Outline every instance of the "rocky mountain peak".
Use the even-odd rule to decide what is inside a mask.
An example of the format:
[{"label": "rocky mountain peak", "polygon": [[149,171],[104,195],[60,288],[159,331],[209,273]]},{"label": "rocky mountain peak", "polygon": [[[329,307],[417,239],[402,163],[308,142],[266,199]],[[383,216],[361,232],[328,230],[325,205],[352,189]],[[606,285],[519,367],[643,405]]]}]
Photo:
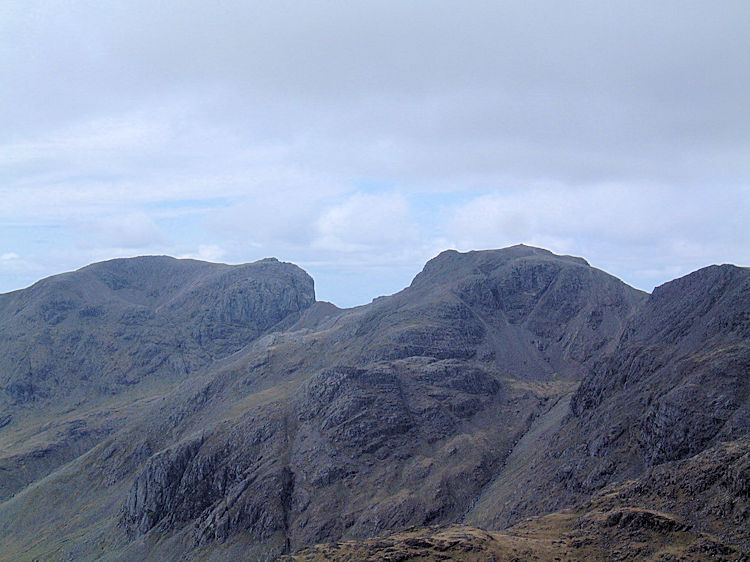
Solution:
[{"label": "rocky mountain peak", "polygon": [[159,256],[147,256],[96,263],[76,271],[44,279],[26,290],[0,296],[0,403],[44,401],[93,392],[116,393],[149,377],[160,375],[166,377],[183,376],[211,361],[236,351],[287,317],[301,313],[315,302],[313,278],[297,266],[269,260],[233,266]]},{"label": "rocky mountain peak", "polygon": [[446,250],[427,262],[422,271],[415,278],[412,283],[412,288],[432,284],[450,284],[463,280],[472,275],[491,275],[500,269],[514,263],[520,265],[530,263],[548,262],[563,265],[590,266],[583,258],[556,255],[545,249],[520,244],[502,249],[461,252],[454,250]]}]

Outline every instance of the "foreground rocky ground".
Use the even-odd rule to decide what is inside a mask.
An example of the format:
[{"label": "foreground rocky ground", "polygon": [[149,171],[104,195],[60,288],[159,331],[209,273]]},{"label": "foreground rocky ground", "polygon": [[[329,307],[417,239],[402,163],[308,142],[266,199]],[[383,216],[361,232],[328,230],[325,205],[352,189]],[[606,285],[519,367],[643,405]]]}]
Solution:
[{"label": "foreground rocky ground", "polygon": [[368,540],[339,542],[306,548],[296,554],[281,559],[290,562],[356,561],[389,562],[457,560],[491,562],[550,561],[592,561],[611,560],[632,561],[705,560],[732,561],[748,559],[746,554],[710,535],[693,531],[689,525],[669,515],[650,510],[627,508],[605,511],[596,510],[582,513],[568,511],[526,520],[504,531],[487,531],[463,525],[415,528]]}]

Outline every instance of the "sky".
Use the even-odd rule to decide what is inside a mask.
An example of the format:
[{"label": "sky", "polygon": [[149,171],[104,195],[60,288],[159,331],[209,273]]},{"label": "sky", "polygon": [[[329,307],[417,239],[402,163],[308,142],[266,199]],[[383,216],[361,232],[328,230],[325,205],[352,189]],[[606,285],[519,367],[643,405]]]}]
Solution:
[{"label": "sky", "polygon": [[750,1],[679,2],[397,1],[106,1],[6,0],[0,4],[0,293],[22,288],[43,277],[111,258],[154,253],[239,264],[271,256],[300,265],[315,278],[317,297],[342,306],[358,305],[407,286],[429,258],[448,248],[462,250],[497,248],[523,243],[581,257],[644,291],[713,262],[750,265]]}]

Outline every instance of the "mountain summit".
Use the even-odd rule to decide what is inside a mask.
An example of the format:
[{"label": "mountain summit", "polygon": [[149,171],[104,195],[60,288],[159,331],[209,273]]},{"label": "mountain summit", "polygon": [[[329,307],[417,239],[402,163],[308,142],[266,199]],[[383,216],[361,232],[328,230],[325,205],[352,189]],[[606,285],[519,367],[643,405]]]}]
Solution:
[{"label": "mountain summit", "polygon": [[[604,557],[650,536],[640,558],[676,550],[733,556],[748,548],[748,393],[750,314],[750,272],[731,266],[711,267],[664,285],[649,296],[578,259],[523,245],[500,250],[440,253],[401,292],[349,310],[315,302],[312,278],[295,266],[270,259],[237,267],[156,256],[110,261],[41,281],[28,289],[0,296],[0,451],[0,558],[219,559],[267,559],[285,555],[331,558],[336,550],[380,559],[388,548],[430,557],[446,544],[496,556],[522,552],[549,560],[558,555]],[[700,501],[682,501],[679,487],[657,484],[687,474],[704,474]]]}]

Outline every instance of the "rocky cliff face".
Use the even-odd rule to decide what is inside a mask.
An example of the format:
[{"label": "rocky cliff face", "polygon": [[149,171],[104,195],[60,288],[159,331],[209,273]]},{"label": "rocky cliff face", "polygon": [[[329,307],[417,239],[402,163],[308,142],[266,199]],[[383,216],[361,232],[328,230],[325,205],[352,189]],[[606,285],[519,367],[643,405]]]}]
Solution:
[{"label": "rocky cliff face", "polygon": [[733,266],[712,266],[657,288],[629,322],[612,355],[593,369],[572,397],[568,414],[553,433],[546,435],[539,452],[528,456],[529,468],[522,490],[514,494],[511,503],[492,507],[472,521],[477,524],[504,525],[545,509],[569,506],[612,483],[644,474],[649,468],[691,457],[720,442],[734,440],[750,432],[750,270]]},{"label": "rocky cliff face", "polygon": [[608,365],[582,384],[571,405],[572,413],[581,418],[592,417],[602,405],[613,401],[639,404],[638,417],[633,421],[634,436],[639,445],[641,457],[648,466],[683,458],[701,451],[718,435],[723,439],[735,438],[750,431],[750,309],[750,271],[732,266],[714,266],[697,272],[656,289],[643,309],[624,334],[616,354]]},{"label": "rocky cliff face", "polygon": [[[37,486],[6,478],[6,501],[0,504],[0,539],[13,542],[15,553],[30,552],[25,532],[43,533],[36,555],[63,553],[83,558],[105,550],[117,558],[272,558],[316,543],[367,538],[402,529],[464,522],[487,529],[500,529],[523,518],[570,506],[580,511],[538,520],[539,526],[505,535],[475,535],[490,553],[516,547],[520,532],[528,555],[572,553],[613,556],[638,534],[656,541],[641,554],[658,557],[676,540],[698,550],[711,547],[705,532],[722,534],[715,547],[731,554],[747,540],[738,528],[746,510],[744,444],[748,430],[748,270],[729,266],[710,268],[663,286],[649,296],[575,258],[523,246],[494,251],[440,254],[401,292],[348,311],[313,301],[312,281],[296,267],[274,261],[232,267],[156,258],[97,264],[63,278],[65,290],[39,288],[0,297],[0,306],[22,318],[44,318],[45,303],[64,293],[76,304],[47,318],[63,334],[79,329],[95,364],[131,364],[135,383],[122,388],[108,369],[101,376],[102,401],[85,416],[75,409],[66,415],[85,419],[78,431],[101,429],[86,447],[40,469],[32,480],[49,473]],[[690,509],[706,514],[722,508],[737,523],[700,526],[683,507],[678,474],[705,474],[700,490],[708,499]],[[75,353],[60,356],[72,382],[42,387],[68,397],[98,380],[92,371],[74,369],[86,361]],[[162,366],[180,349],[186,369],[172,375],[133,363],[149,341]],[[18,408],[32,408],[45,399],[36,389],[27,400],[22,389],[6,390],[23,377],[4,371],[7,400]],[[27,427],[15,416],[0,431],[0,441],[22,443]],[[10,355],[43,344],[30,333],[15,339],[5,332]],[[713,479],[709,458],[730,458],[727,475]],[[126,330],[135,316],[133,339],[112,339],[110,330]],[[88,306],[103,306],[101,315],[75,321]],[[38,506],[39,522],[23,519],[29,505]],[[556,532],[568,538],[534,550]],[[431,530],[414,534],[432,550]],[[171,266],[181,280],[156,274]],[[59,490],[79,491],[60,503]],[[729,442],[737,444],[731,455],[720,447]],[[49,428],[32,435],[51,440]],[[734,497],[731,507],[715,498]],[[54,524],[62,516],[70,526]]]},{"label": "rocky cliff face", "polygon": [[[648,466],[691,456],[703,450],[717,439],[730,440],[747,433],[750,425],[750,270],[731,266],[707,268],[657,288],[623,335],[616,353],[606,366],[584,381],[571,402],[571,412],[583,425],[604,422],[604,411],[623,413],[618,425],[626,430],[619,439],[628,433],[637,445],[640,459]],[[602,444],[596,453],[603,453],[610,444]],[[613,424],[609,422],[610,433],[615,433]]]},{"label": "rocky cliff face", "polygon": [[163,257],[142,257],[93,264],[78,271],[45,279],[26,290],[0,295],[0,400],[4,441],[0,458],[0,467],[8,476],[0,479],[0,499],[82,453],[128,422],[143,397],[153,392],[163,392],[209,364],[238,350],[289,316],[299,314],[314,303],[313,280],[298,267],[271,259],[236,267]]}]

